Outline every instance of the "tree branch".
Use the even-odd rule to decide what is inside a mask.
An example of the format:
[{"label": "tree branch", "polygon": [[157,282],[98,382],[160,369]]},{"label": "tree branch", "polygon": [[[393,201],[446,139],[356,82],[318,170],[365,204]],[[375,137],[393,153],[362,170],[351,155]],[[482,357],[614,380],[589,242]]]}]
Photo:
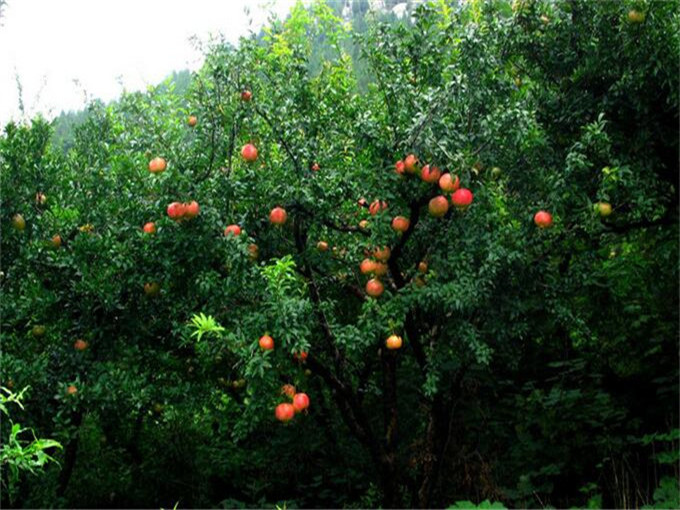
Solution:
[{"label": "tree branch", "polygon": [[[205,109],[210,112],[211,127],[210,136],[210,154],[207,171],[203,175],[194,180],[194,185],[202,182],[209,178],[212,173],[216,151],[216,139],[215,141],[216,134],[217,120],[214,111],[215,109],[211,107],[207,104],[203,104]],[[221,104],[219,82],[215,76],[215,88],[217,96],[217,101],[218,107],[221,112]],[[205,86],[199,76],[198,80],[199,86],[199,93],[202,99],[206,97],[205,90]]]},{"label": "tree branch", "polygon": [[[424,196],[410,203],[410,222],[409,227],[404,233],[392,250],[390,259],[388,261],[388,266],[397,289],[403,288],[406,284],[401,272],[398,261],[403,252],[405,246],[415,229],[420,219],[420,210],[423,205],[429,201],[430,197],[434,195],[436,191],[431,191],[430,194]],[[422,372],[425,373],[427,364],[427,360],[424,349],[420,340],[420,336],[415,324],[414,312],[411,311],[406,314],[404,327],[408,336],[409,343],[413,349],[416,360]]]},{"label": "tree branch", "polygon": [[420,135],[423,129],[431,122],[434,117],[435,113],[439,107],[442,100],[447,98],[449,92],[446,86],[440,93],[438,98],[432,101],[430,108],[427,114],[423,120],[417,125],[415,129],[412,133],[407,142],[406,147],[412,147],[415,143]]},{"label": "tree branch", "polygon": [[365,295],[358,286],[347,283],[332,275],[325,273],[321,271],[317,268],[310,268],[315,272],[325,279],[330,279],[338,283],[343,287],[349,290],[362,301],[364,301],[367,299]]},{"label": "tree branch", "polygon": [[289,145],[283,136],[279,132],[276,128],[271,120],[268,116],[262,109],[257,106],[254,106],[255,111],[260,117],[264,119],[281,144],[287,154],[292,161],[296,170],[299,172],[303,171]]},{"label": "tree branch", "polygon": [[[312,271],[304,263],[300,269],[307,279],[309,283],[310,297],[312,301],[315,313],[324,332],[324,337],[330,351],[333,356],[335,366],[338,374],[342,374],[345,360],[337,346],[334,335],[331,329],[327,319],[321,308],[321,300],[319,291]],[[294,236],[297,249],[300,256],[304,253],[306,242],[306,234],[300,229],[300,222],[297,218],[294,222]]]},{"label": "tree branch", "polygon": [[371,236],[369,232],[356,226],[342,225],[338,225],[329,220],[325,219],[321,219],[322,224],[331,229],[339,232],[350,233],[358,233],[367,237]]},{"label": "tree branch", "polygon": [[406,283],[399,268],[398,261],[403,252],[403,249],[413,233],[420,218],[420,210],[422,206],[426,204],[435,193],[435,191],[431,191],[429,194],[411,202],[409,205],[410,213],[409,222],[409,227],[402,235],[396,245],[392,248],[390,258],[388,261],[388,266],[393,279],[398,289],[403,288]]},{"label": "tree branch", "polygon": [[336,231],[346,233],[358,233],[367,237],[370,237],[370,232],[362,229],[357,226],[343,225],[339,225],[330,220],[330,219],[318,217],[310,210],[302,204],[298,202],[295,202],[286,206],[292,209],[297,210],[301,212],[305,215],[313,219],[317,219],[325,226]]},{"label": "tree branch", "polygon": [[424,348],[420,340],[420,335],[415,325],[416,324],[414,312],[410,311],[406,315],[404,324],[404,328],[408,336],[409,344],[412,347],[416,361],[422,372],[425,373],[427,368],[427,360]]},{"label": "tree branch", "polygon": [[344,383],[337,378],[329,369],[319,362],[313,354],[310,354],[306,360],[306,364],[312,372],[320,376],[331,389],[335,401],[342,410],[341,415],[346,424],[357,438],[369,451],[373,460],[378,465],[381,461],[381,449],[379,445],[375,440],[367,419],[360,405],[355,396]]}]

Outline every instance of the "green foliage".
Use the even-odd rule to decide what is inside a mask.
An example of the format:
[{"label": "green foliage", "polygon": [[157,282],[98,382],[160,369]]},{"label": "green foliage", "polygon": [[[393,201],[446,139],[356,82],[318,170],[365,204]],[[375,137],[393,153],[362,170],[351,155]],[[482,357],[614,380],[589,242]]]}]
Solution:
[{"label": "green foliage", "polygon": [[680,506],[680,483],[676,477],[662,477],[659,483],[659,487],[654,490],[653,497],[653,505],[645,505],[641,508],[647,509],[658,508],[658,509],[677,508]]},{"label": "green foliage", "polygon": [[218,335],[224,332],[224,328],[218,324],[212,316],[207,316],[202,313],[193,316],[191,320],[191,325],[196,329],[190,336],[196,336],[196,340],[200,341],[203,335],[207,334]]},{"label": "green foliage", "polygon": [[[675,428],[667,433],[657,433],[644,435],[639,441],[644,445],[650,445],[655,444],[658,449],[655,454],[655,458],[658,463],[662,465],[677,467],[680,460],[680,429]],[[680,481],[677,476],[663,476],[659,481],[658,487],[654,490],[653,497],[653,504],[649,505],[644,505],[643,508],[676,508],[680,507]]]},{"label": "green foliage", "polygon": [[290,296],[295,294],[300,295],[304,292],[302,282],[295,273],[296,265],[290,254],[282,258],[273,260],[271,264],[262,267],[261,272],[267,282],[267,288],[270,294],[279,299],[283,299],[287,296]]},{"label": "green foliage", "polygon": [[476,505],[470,501],[458,501],[454,504],[448,507],[448,509],[507,509],[501,502],[490,502],[489,500],[485,500]]},{"label": "green foliage", "polygon": [[[8,438],[3,438],[3,444],[0,450],[0,464],[3,468],[2,485],[7,492],[11,504],[15,499],[22,473],[29,473],[36,476],[49,462],[55,462],[54,458],[49,455],[46,451],[55,448],[61,449],[61,443],[50,439],[37,438],[31,428],[23,428],[19,423],[15,423],[9,418],[10,414],[7,404],[15,404],[23,410],[22,400],[29,387],[27,386],[18,393],[14,393],[5,387],[0,388],[0,410],[9,420],[10,429]],[[27,433],[33,436],[32,440],[24,439]]]},{"label": "green foliage", "polygon": [[[442,507],[454,500],[457,508],[552,507],[622,507],[673,504],[678,458],[677,290],[678,272],[678,8],[675,2],[517,2],[433,2],[420,5],[404,18],[369,12],[365,1],[355,1],[350,19],[333,3],[296,4],[286,20],[272,19],[262,33],[241,39],[236,47],[216,38],[206,49],[204,65],[187,80],[186,72],[144,92],[126,93],[112,104],[93,103],[64,136],[42,119],[6,126],[0,139],[2,384],[34,388],[21,424],[64,445],[40,480],[16,478],[13,504],[28,507],[222,507]],[[427,202],[441,191],[413,175],[398,175],[393,164],[410,154],[455,175],[475,194],[472,206],[437,219],[428,214]],[[359,263],[385,245],[391,249],[382,297],[367,298]],[[311,407],[284,426],[273,417],[284,383],[310,395]],[[165,211],[171,201],[200,203],[198,217],[173,222]],[[2,432],[18,454],[31,445],[4,422]],[[537,229],[532,216],[542,208],[554,214],[552,229]],[[389,225],[396,214],[411,218],[409,231],[398,235]],[[288,222],[272,226],[267,217],[274,206],[286,208]],[[154,156],[167,159],[167,171],[151,175],[146,166]],[[239,154],[246,142],[258,147],[258,161],[247,163]],[[388,208],[373,215],[357,201],[386,200]],[[404,346],[392,352],[383,346],[389,334],[402,335]],[[631,23],[626,15],[633,5],[645,11],[644,23]],[[613,204],[610,217],[593,212],[597,201]],[[263,351],[257,339],[271,334],[276,348]],[[16,213],[27,219],[25,231],[11,228]],[[231,223],[241,226],[240,236],[222,234]],[[146,283],[158,283],[159,293],[145,293]],[[152,220],[155,234],[141,231]]]}]

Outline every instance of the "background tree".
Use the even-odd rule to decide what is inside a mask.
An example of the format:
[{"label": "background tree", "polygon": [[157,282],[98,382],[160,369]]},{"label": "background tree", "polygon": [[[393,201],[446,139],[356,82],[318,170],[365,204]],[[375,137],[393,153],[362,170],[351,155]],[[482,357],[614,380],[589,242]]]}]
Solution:
[{"label": "background tree", "polygon": [[[237,48],[217,40],[184,96],[166,84],[144,93],[129,93],[111,105],[93,103],[67,151],[50,143],[51,128],[44,120],[8,125],[0,142],[2,201],[2,379],[34,387],[23,422],[65,445],[39,484],[23,483],[16,499],[21,505],[98,506],[257,506],[286,501],[287,506],[440,507],[458,500],[497,500],[513,506],[672,506],[677,480],[677,291],[678,13],[676,3],[516,2],[425,3],[411,19],[367,20],[365,31],[353,32],[328,4],[297,5],[286,20],[273,20],[260,35],[242,39]],[[427,211],[431,198],[452,195],[420,178],[423,165],[455,175],[474,196],[471,206],[435,217]],[[273,418],[285,383],[310,396],[310,407],[284,426]],[[381,297],[368,297],[362,260],[387,258]],[[175,221],[166,216],[169,203],[200,203],[199,216]],[[395,164],[411,153],[419,158],[417,173],[396,173]],[[552,213],[552,228],[541,229],[533,221],[539,209]],[[276,206],[287,210],[287,222],[274,226],[268,217]],[[147,166],[155,156],[166,159],[167,170],[152,175]],[[246,143],[257,147],[257,159],[247,162],[240,153]],[[384,341],[393,334],[403,338],[401,349],[388,349]],[[396,215],[410,219],[401,234],[391,227]],[[273,350],[261,350],[258,339],[268,333],[274,340]]]}]

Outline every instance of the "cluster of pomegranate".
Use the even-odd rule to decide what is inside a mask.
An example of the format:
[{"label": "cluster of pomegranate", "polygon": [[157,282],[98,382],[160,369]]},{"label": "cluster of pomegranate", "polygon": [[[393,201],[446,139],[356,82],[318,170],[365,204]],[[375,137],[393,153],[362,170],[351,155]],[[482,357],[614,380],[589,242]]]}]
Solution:
[{"label": "cluster of pomegranate", "polygon": [[278,404],[275,409],[275,415],[276,419],[282,422],[288,422],[294,418],[295,414],[305,411],[310,406],[310,400],[308,394],[301,392],[296,392],[296,387],[290,384],[285,384],[281,389],[281,394],[285,396],[292,401]]},{"label": "cluster of pomegranate", "polygon": [[[451,205],[462,212],[470,206],[474,198],[473,193],[468,189],[461,187],[459,177],[450,173],[443,173],[435,166],[427,164],[419,168],[418,158],[410,153],[404,160],[397,161],[395,165],[395,171],[400,175],[410,174],[419,175],[422,180],[428,183],[438,183],[440,189],[446,193],[452,193],[450,199]],[[435,217],[442,217],[446,215],[449,209],[449,201],[445,195],[440,195],[431,199],[428,205],[428,212]],[[543,229],[552,227],[552,216],[549,212],[542,210],[535,213],[534,222],[538,227]],[[392,226],[395,231],[404,232],[409,229],[409,219],[397,215],[392,222]],[[598,212],[604,217],[612,213],[610,204],[603,202],[598,202],[595,207]],[[494,168],[494,175],[501,172],[498,168]]]},{"label": "cluster of pomegranate", "polygon": [[[194,218],[200,213],[200,206],[195,200],[187,203],[175,202],[170,203],[167,208],[167,216],[177,222]],[[287,221],[287,211],[281,207],[274,207],[271,211],[269,216],[270,222],[274,225],[284,225]],[[249,163],[255,162],[258,157],[258,150],[251,142],[242,147],[241,155],[244,160]],[[167,161],[161,157],[155,157],[149,163],[148,168],[151,173],[156,174],[164,172],[167,168]],[[230,224],[225,229],[223,235],[237,237],[242,233],[242,227],[237,224]],[[157,283],[151,281],[144,286],[145,293],[150,296],[155,296],[161,291]],[[253,260],[257,260],[259,253],[259,247],[252,242],[248,247],[249,256]],[[142,229],[145,234],[151,235],[156,233],[156,226],[154,222],[147,222]],[[25,222],[21,215],[16,215],[13,221],[17,230],[24,230]],[[245,102],[249,102],[253,96],[250,91],[246,90],[241,93],[241,99]],[[187,124],[191,127],[195,127],[198,121],[196,116],[192,115],[187,119]],[[311,168],[314,172],[319,171],[320,167],[318,163],[314,163]],[[53,239],[54,246],[61,245],[61,239]],[[273,341],[270,336],[271,344],[269,348],[273,348]]]},{"label": "cluster of pomegranate", "polygon": [[[473,194],[467,188],[461,188],[459,177],[450,173],[444,173],[436,166],[427,164],[421,167],[416,155],[410,154],[395,164],[395,171],[400,175],[419,175],[423,181],[432,184],[438,184],[442,192],[451,194],[451,203],[459,210],[466,210],[473,201]],[[359,266],[362,274],[372,276],[367,282],[365,288],[367,295],[378,298],[384,291],[384,285],[380,278],[387,273],[387,262],[392,254],[389,246],[375,249],[369,258],[364,259]],[[428,207],[429,213],[435,217],[443,217],[449,210],[449,199],[444,195],[439,195],[430,200]],[[374,216],[388,209],[388,202],[376,198],[369,206],[364,198],[358,201],[359,206],[368,207],[370,215]],[[398,215],[392,218],[391,225],[392,229],[399,234],[403,234],[411,228],[410,219],[404,216]],[[365,229],[369,225],[365,219],[358,224],[361,229]]]},{"label": "cluster of pomegranate", "polygon": [[[428,211],[434,217],[444,217],[449,209],[449,200],[445,194],[451,193],[450,202],[456,209],[464,211],[469,207],[473,200],[473,194],[469,189],[461,187],[460,178],[449,172],[444,173],[437,166],[428,164],[421,166],[417,157],[413,154],[409,154],[402,160],[396,162],[395,171],[400,175],[418,175],[425,183],[437,184],[444,194],[432,198],[428,205]],[[408,231],[408,224],[402,221],[395,223],[398,217],[393,222],[393,228],[398,231]]]},{"label": "cluster of pomegranate", "polygon": [[[429,164],[421,165],[415,154],[409,154],[402,160],[395,162],[395,172],[400,175],[417,175],[426,183],[438,185],[441,193],[430,200],[428,204],[428,213],[435,218],[445,217],[451,205],[460,212],[467,210],[473,202],[474,196],[470,190],[461,186],[460,177],[449,172],[442,172],[437,166]],[[388,246],[374,248],[366,253],[367,257],[360,263],[360,272],[370,277],[364,288],[368,296],[376,298],[382,295],[385,288],[381,278],[387,274],[391,250]],[[276,418],[283,422],[290,421],[296,413],[309,407],[309,397],[303,393],[295,393],[295,388],[291,385],[284,385],[282,392],[292,399],[292,403],[285,402],[278,405],[275,411]],[[200,210],[197,202],[193,201],[189,203],[172,202],[168,207],[167,212],[169,217],[177,221],[197,216]],[[367,207],[371,217],[388,210],[387,201],[377,199],[369,204],[363,198],[358,201],[360,206]],[[278,205],[270,211],[269,218],[270,223],[277,226],[285,225],[288,218],[286,210]],[[404,216],[398,215],[392,218],[391,225],[392,229],[401,235],[407,232],[411,227],[410,219]],[[258,157],[258,151],[254,144],[248,143],[241,148],[241,157],[248,163],[254,163]],[[541,229],[549,228],[552,224],[552,216],[549,212],[541,210],[534,215],[534,222]],[[163,172],[168,166],[164,158],[154,158],[149,164],[149,171],[153,173]],[[394,333],[386,339],[385,344],[388,349],[395,350],[402,348],[403,339]],[[274,340],[268,333],[259,338],[259,346],[263,351],[274,350]],[[223,235],[237,237],[243,232],[238,224],[231,224],[225,228]],[[428,270],[427,262],[421,261],[418,265],[418,271],[422,274],[415,278],[416,283],[424,284],[423,274]],[[144,291],[149,295],[155,295],[161,290],[157,283],[147,283]],[[257,259],[259,250],[257,244],[249,244],[248,249],[251,259]],[[143,229],[145,233],[152,234],[156,232],[155,224],[151,222],[144,225]],[[324,252],[329,249],[328,243],[320,240],[316,245],[319,251]],[[244,91],[241,95],[242,101],[249,102],[252,97],[251,91]],[[294,356],[299,361],[303,363],[307,356],[305,351]],[[313,162],[309,168],[315,173],[321,169],[318,162]],[[188,124],[192,127],[198,122],[195,116],[190,116]],[[603,216],[610,212],[606,205],[599,206]],[[368,224],[367,220],[363,220],[358,224],[361,229],[367,228]]]},{"label": "cluster of pomegranate", "polygon": [[360,272],[365,275],[370,275],[371,277],[368,281],[365,288],[368,295],[372,297],[379,297],[384,291],[384,286],[380,278],[387,274],[388,268],[386,263],[391,256],[391,249],[386,246],[375,248],[371,254],[369,251],[368,255],[372,255],[373,258],[365,258],[360,264]]},{"label": "cluster of pomegranate", "polygon": [[[267,332],[264,335],[260,337],[258,343],[260,348],[265,351],[273,350],[275,345],[274,340]],[[305,351],[301,351],[293,354],[293,358],[300,363],[304,363],[308,357],[308,353]]]},{"label": "cluster of pomegranate", "polygon": [[173,202],[167,206],[167,216],[176,221],[191,219],[195,218],[200,212],[199,204],[195,201],[192,201],[187,203]]},{"label": "cluster of pomegranate", "polygon": [[[295,414],[306,410],[309,406],[310,400],[307,394],[302,392],[298,393],[293,385],[287,384],[281,387],[281,394],[286,396],[293,402],[285,402],[278,405],[275,410],[276,419],[282,422],[287,422],[293,419]],[[258,342],[260,347],[264,351],[269,351],[274,349],[274,339],[267,333],[260,337]],[[308,352],[303,351],[293,354],[293,358],[300,363],[304,363],[308,356]]]},{"label": "cluster of pomegranate", "polygon": [[[453,173],[441,171],[437,166],[429,164],[421,165],[415,154],[408,154],[404,159],[396,162],[395,170],[398,175],[417,175],[426,183],[437,184],[442,193],[432,198],[428,204],[428,210],[431,216],[438,218],[444,217],[451,206],[460,211],[468,210],[474,199],[474,195],[470,190],[461,186],[460,178]],[[380,278],[387,274],[387,262],[392,254],[388,246],[381,248],[377,248],[360,263],[360,272],[370,277],[365,286],[367,295],[376,298],[384,293],[384,285]],[[197,201],[186,203],[173,202],[168,207],[167,212],[169,217],[177,221],[196,217],[200,210]],[[389,208],[386,201],[377,199],[369,204],[362,198],[358,203],[363,207],[367,207],[371,216],[375,216]],[[288,218],[287,212],[283,207],[277,206],[270,211],[269,218],[270,223],[277,226],[285,225]],[[397,214],[391,221],[392,230],[400,234],[407,232],[411,227],[410,219]],[[259,150],[252,143],[248,143],[241,148],[241,156],[248,163],[256,162]],[[549,212],[541,210],[534,215],[534,222],[538,227],[544,229],[552,226],[552,216]],[[156,157],[149,164],[149,169],[153,174],[162,172],[168,167],[164,158]],[[225,228],[223,235],[237,237],[243,232],[238,224],[231,224]],[[249,244],[248,249],[252,261],[257,259],[259,250],[257,244]],[[604,203],[597,203],[603,217],[611,212],[611,205]],[[145,233],[152,234],[157,231],[154,222],[149,222],[142,227]],[[243,102],[250,102],[253,93],[246,90],[240,95]],[[323,252],[329,249],[328,243],[320,240],[317,245],[318,250]],[[318,172],[320,168],[319,162],[313,162],[310,167],[313,172]],[[419,264],[420,273],[426,272],[427,265],[424,261]],[[362,220],[359,224],[360,229],[365,229],[369,226],[367,220]],[[189,120],[188,124],[193,127],[197,121],[193,115]],[[416,285],[424,282],[422,275],[415,278]]]},{"label": "cluster of pomegranate", "polygon": [[[474,196],[470,190],[461,186],[460,178],[454,174],[440,170],[437,166],[429,164],[421,165],[419,160],[413,153],[395,163],[395,172],[402,176],[412,175],[420,177],[426,183],[438,185],[441,193],[428,202],[428,213],[435,218],[445,217],[451,205],[460,212],[467,210],[473,202]],[[366,257],[360,264],[360,273],[370,277],[365,286],[367,295],[376,298],[383,294],[384,288],[381,278],[387,274],[391,250],[387,245],[367,251]],[[275,418],[282,422],[289,422],[298,413],[305,411],[311,405],[307,393],[297,392],[293,385],[285,384],[280,391],[291,401],[278,404],[275,410]],[[167,208],[167,216],[176,221],[193,219],[200,214],[200,206],[196,201],[184,202],[171,202]],[[372,217],[388,210],[387,201],[377,199],[369,204],[363,198],[358,201],[360,206],[367,207]],[[397,214],[391,221],[391,228],[400,235],[409,231],[412,226],[409,218]],[[553,222],[552,213],[540,209],[533,217],[535,225],[541,229],[551,228]],[[269,215],[270,223],[277,226],[285,225],[288,217],[285,209],[278,206],[272,209]],[[254,163],[258,158],[258,148],[252,143],[247,143],[241,149],[240,155],[246,163]],[[163,157],[155,157],[148,163],[148,171],[153,174],[163,173],[168,165]],[[388,350],[399,350],[403,344],[402,337],[392,333],[384,342]],[[606,202],[597,202],[593,207],[602,218],[612,214],[612,206]],[[267,333],[258,339],[262,351],[274,350],[274,339]],[[145,294],[152,297],[160,294],[160,283],[148,281],[144,286]],[[27,226],[23,216],[17,213],[12,218],[12,226],[18,231],[23,231]],[[237,237],[243,231],[238,224],[230,224],[225,229],[223,235]],[[76,351],[86,351],[90,343],[78,338],[73,345]],[[155,222],[147,222],[143,227],[143,233],[151,235],[156,233]],[[632,10],[629,14],[630,21],[637,23],[644,21],[644,15]],[[257,259],[259,250],[257,244],[250,244],[247,249],[252,260]],[[33,326],[32,333],[34,337],[42,337],[45,333],[45,326]],[[35,198],[38,207],[47,203],[47,196],[39,191]],[[309,354],[303,351],[292,355],[297,362],[304,363]],[[62,243],[61,236],[57,234],[49,241],[54,248],[59,248]],[[241,101],[250,102],[253,94],[248,90],[241,92]],[[196,115],[189,115],[187,125],[193,128],[199,123]],[[316,248],[323,253],[329,250],[327,241],[319,241]],[[428,271],[427,261],[421,261],[418,265],[418,270],[421,275]],[[67,394],[74,395],[79,391],[74,384],[67,386]],[[317,161],[309,165],[312,172],[319,172],[321,168]],[[79,229],[83,232],[92,232],[94,227],[88,224]],[[360,229],[367,229],[368,221],[363,219],[359,224]],[[415,282],[424,284],[423,276],[417,276]]]}]

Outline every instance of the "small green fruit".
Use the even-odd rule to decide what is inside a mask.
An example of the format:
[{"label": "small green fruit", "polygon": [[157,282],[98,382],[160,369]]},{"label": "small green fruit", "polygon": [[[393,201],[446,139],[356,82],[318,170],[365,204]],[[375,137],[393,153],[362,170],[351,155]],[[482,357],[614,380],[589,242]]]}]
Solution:
[{"label": "small green fruit", "polygon": [[594,205],[594,209],[599,213],[601,217],[606,217],[612,214],[612,205],[606,202],[598,202]]},{"label": "small green fruit", "polygon": [[20,214],[15,214],[12,218],[12,225],[15,229],[19,231],[23,231],[26,227],[26,223],[24,217]]},{"label": "small green fruit", "polygon": [[637,24],[643,23],[646,17],[645,13],[639,11],[635,9],[633,9],[628,12],[628,19],[630,23]]}]

